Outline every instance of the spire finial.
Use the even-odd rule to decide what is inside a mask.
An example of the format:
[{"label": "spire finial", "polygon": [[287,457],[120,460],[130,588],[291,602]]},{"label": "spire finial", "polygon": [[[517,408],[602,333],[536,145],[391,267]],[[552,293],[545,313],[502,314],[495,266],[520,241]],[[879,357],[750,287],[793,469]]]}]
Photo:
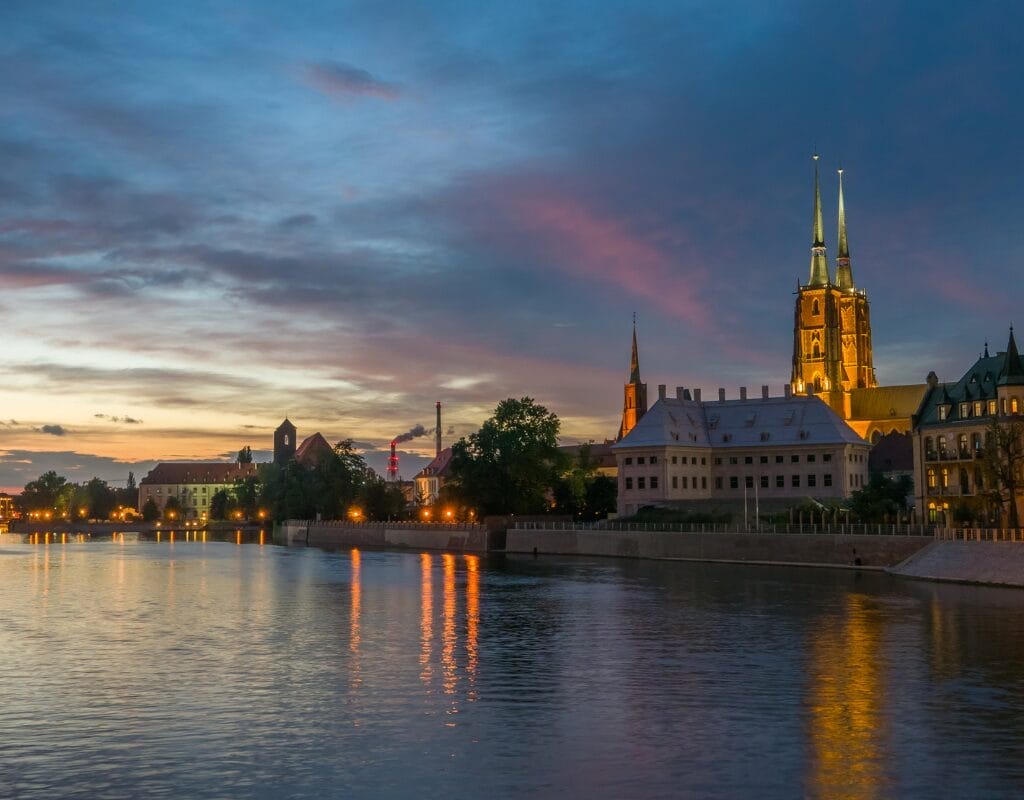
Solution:
[{"label": "spire finial", "polygon": [[984,343],[984,355],[985,359],[990,357],[989,352],[989,345],[987,339],[986,339]]},{"label": "spire finial", "polygon": [[828,269],[824,239],[818,166],[819,155],[815,153],[812,157],[814,161],[814,203],[810,277],[809,286],[823,286],[829,283]]}]

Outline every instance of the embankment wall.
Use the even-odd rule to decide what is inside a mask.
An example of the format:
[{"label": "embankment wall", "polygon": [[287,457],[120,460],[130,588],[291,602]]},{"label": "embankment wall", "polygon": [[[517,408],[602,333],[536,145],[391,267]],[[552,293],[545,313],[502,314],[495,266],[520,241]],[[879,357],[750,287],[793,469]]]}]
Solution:
[{"label": "embankment wall", "polygon": [[921,579],[992,585],[1024,587],[1024,543],[1009,541],[934,541],[891,570],[892,574]]},{"label": "embankment wall", "polygon": [[884,568],[898,564],[933,541],[930,537],[897,535],[722,533],[691,533],[648,531],[627,531],[512,529],[507,532],[506,552],[569,555],[590,555],[635,558],[847,566],[861,565],[865,567]]},{"label": "embankment wall", "polygon": [[445,525],[403,526],[389,526],[385,524],[365,524],[343,525],[324,523],[287,521],[282,526],[284,543],[290,546],[312,546],[327,549],[356,548],[436,550],[463,552],[484,552],[504,547],[505,530],[490,530],[482,525],[449,526]]}]

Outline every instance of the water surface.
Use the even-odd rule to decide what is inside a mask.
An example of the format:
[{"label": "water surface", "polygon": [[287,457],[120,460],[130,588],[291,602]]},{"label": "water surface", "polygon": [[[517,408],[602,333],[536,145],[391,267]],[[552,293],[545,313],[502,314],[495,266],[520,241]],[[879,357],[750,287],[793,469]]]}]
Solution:
[{"label": "water surface", "polygon": [[1020,591],[907,582],[874,573],[616,560],[506,558],[358,551],[335,553],[209,541],[0,545],[0,795],[7,797],[407,797],[766,798],[1003,797],[1024,795],[1024,593]]}]

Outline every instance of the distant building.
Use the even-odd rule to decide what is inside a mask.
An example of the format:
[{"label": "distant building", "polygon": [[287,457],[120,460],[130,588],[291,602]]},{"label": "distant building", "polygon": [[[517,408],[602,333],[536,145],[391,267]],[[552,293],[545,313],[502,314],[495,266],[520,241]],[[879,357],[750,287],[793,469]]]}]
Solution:
[{"label": "distant building", "polygon": [[169,497],[176,497],[185,518],[199,518],[208,513],[212,496],[218,491],[232,489],[236,480],[256,475],[257,465],[252,463],[245,464],[226,462],[166,462],[157,464],[139,483],[138,509],[140,513],[149,499],[153,500],[162,513]]},{"label": "distant building", "polygon": [[312,467],[316,466],[327,457],[333,455],[333,449],[321,433],[317,432],[305,439],[294,453],[294,459],[303,466]]},{"label": "distant building", "polygon": [[11,495],[4,493],[0,493],[0,519],[11,519],[14,515],[14,501]]},{"label": "distant building", "polygon": [[612,448],[614,441],[606,441],[602,443],[595,443],[559,446],[558,450],[574,464],[578,458],[581,451],[584,447],[589,447],[590,461],[594,462],[596,474],[606,477],[617,478],[618,468],[614,452]]},{"label": "distant building", "polygon": [[845,498],[867,483],[869,446],[827,405],[816,397],[793,397],[787,385],[784,397],[768,397],[768,388],[763,386],[761,398],[748,398],[743,388],[739,400],[726,400],[722,389],[717,401],[702,401],[699,390],[677,389],[675,397],[667,397],[662,384],[657,401],[623,440],[612,446],[618,465],[618,513],[629,516],[645,505],[683,506],[694,501],[719,500],[734,504],[748,498],[752,508],[756,498],[767,506],[780,501]]},{"label": "distant building", "polygon": [[632,430],[647,411],[647,385],[641,382],[640,375],[636,331],[635,314],[634,317],[629,381],[624,387],[624,399],[622,417],[616,441],[620,441]]},{"label": "distant building", "polygon": [[437,502],[440,491],[443,487],[448,477],[452,456],[452,447],[445,448],[422,470],[414,477],[415,489],[415,502],[422,505],[432,505]]},{"label": "distant building", "polygon": [[[993,421],[1024,420],[1024,368],[1011,327],[1006,351],[990,355],[987,342],[983,353],[957,382],[940,384],[933,372],[930,376],[929,388],[914,419],[913,441],[916,505],[932,523],[947,521],[954,504],[962,504],[975,510],[977,517],[987,517],[985,492],[990,490],[981,461],[989,427]],[[1024,497],[1017,497],[1020,518],[1024,520]]]},{"label": "distant building", "polygon": [[879,387],[875,377],[869,305],[866,290],[855,286],[847,234],[841,170],[839,170],[838,239],[835,280],[830,275],[825,244],[817,159],[815,155],[813,230],[809,282],[798,286],[794,318],[794,341],[791,382],[792,392],[797,395],[817,395],[862,437],[873,443],[890,432],[909,433],[912,418],[928,386],[922,384]]},{"label": "distant building", "polygon": [[296,428],[287,417],[274,432],[274,450],[273,463],[279,466],[284,466],[295,456],[296,450]]}]

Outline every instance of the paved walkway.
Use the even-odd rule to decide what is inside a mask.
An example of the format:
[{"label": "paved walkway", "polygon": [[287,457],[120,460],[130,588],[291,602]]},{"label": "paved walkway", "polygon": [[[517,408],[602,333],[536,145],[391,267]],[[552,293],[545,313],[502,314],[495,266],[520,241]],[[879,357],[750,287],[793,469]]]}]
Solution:
[{"label": "paved walkway", "polygon": [[917,578],[946,581],[1024,587],[1024,542],[991,542],[935,541],[888,571],[894,574]]}]

